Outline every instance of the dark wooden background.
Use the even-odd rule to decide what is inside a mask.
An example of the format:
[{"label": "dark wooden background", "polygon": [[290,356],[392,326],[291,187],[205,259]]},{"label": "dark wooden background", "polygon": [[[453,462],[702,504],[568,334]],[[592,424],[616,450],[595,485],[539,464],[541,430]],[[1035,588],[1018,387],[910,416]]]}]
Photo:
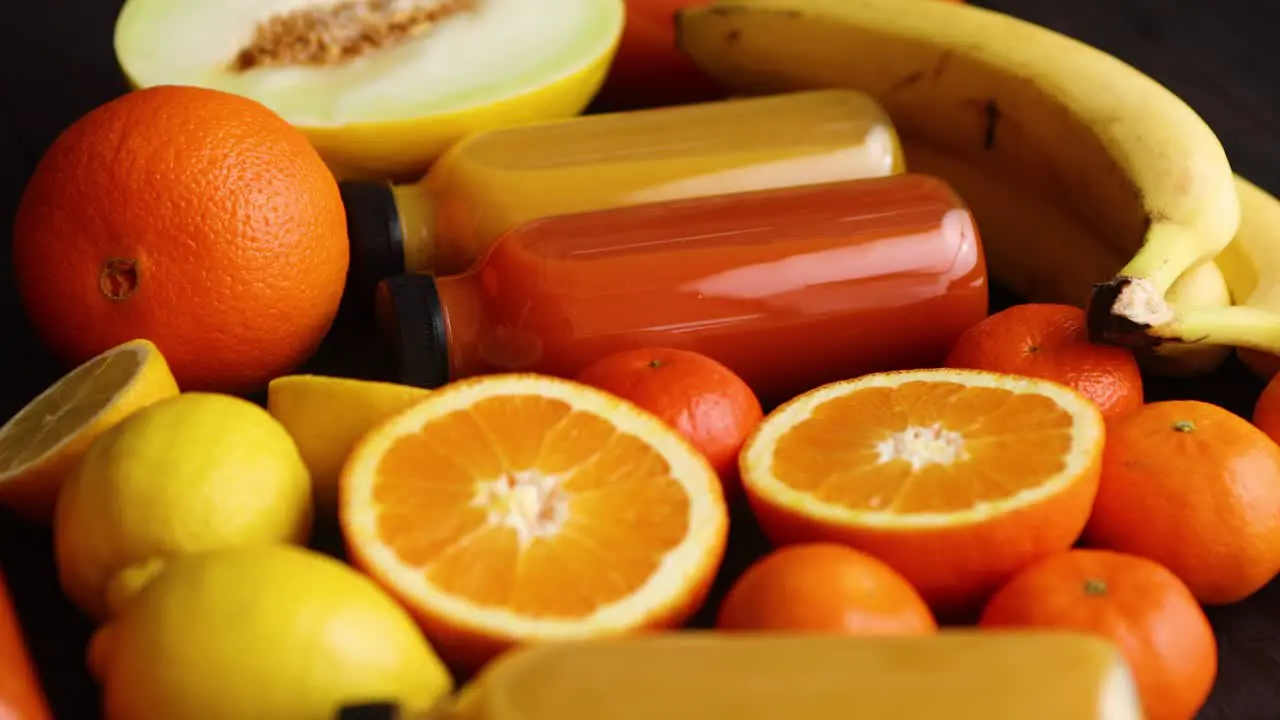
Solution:
[{"label": "dark wooden background", "polygon": [[[1280,25],[1268,0],[981,0],[977,3],[1008,12],[1070,34],[1115,54],[1155,77],[1186,99],[1218,132],[1237,171],[1273,192],[1280,193],[1280,64]],[[23,183],[44,149],[60,131],[86,111],[124,91],[111,50],[111,30],[120,0],[53,0],[7,3],[0,27],[0,230],[0,423],[58,376],[58,368],[43,354],[24,321],[13,288],[8,246],[12,217]],[[57,592],[47,532],[0,516],[0,562],[9,578],[46,688],[58,718],[96,718],[96,692],[83,670],[83,647],[89,628]],[[1202,718],[1206,720],[1280,720],[1280,585],[1275,584],[1248,602],[1212,612],[1221,650],[1220,679]],[[1259,386],[1233,365],[1208,384],[1151,387],[1152,396],[1209,396],[1236,411],[1246,413]]]}]

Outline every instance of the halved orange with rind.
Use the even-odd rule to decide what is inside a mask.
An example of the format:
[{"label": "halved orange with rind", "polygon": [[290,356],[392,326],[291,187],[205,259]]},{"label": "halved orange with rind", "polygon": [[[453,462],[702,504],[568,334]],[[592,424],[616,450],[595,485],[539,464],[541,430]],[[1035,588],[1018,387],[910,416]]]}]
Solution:
[{"label": "halved orange with rind", "polygon": [[514,644],[626,634],[680,625],[702,605],[724,554],[729,516],[717,475],[692,446],[656,417],[620,398],[575,382],[528,374],[484,376],[448,385],[371,431],[357,446],[344,469],[340,486],[339,516],[352,560],[415,612],[435,647],[452,667],[467,673]]},{"label": "halved orange with rind", "polygon": [[747,497],[766,535],[778,545],[821,540],[841,542],[881,558],[905,576],[942,617],[971,612],[1002,583],[1028,563],[1073,545],[1088,519],[1099,482],[1106,423],[1095,405],[1073,389],[1045,380],[971,370],[931,369],[880,373],[824,386],[791,400],[771,413],[745,444],[739,462]]}]

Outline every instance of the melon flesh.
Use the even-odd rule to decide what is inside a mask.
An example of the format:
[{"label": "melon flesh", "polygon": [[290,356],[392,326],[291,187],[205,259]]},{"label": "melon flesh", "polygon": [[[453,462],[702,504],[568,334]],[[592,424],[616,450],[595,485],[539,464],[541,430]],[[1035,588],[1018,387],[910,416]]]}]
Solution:
[{"label": "melon flesh", "polygon": [[141,87],[165,84],[195,85],[234,93],[260,101],[296,126],[318,128],[414,120],[502,102],[576,74],[612,52],[622,28],[624,14],[622,0],[474,0],[474,7],[445,17],[422,34],[358,57],[328,65],[265,65],[242,71],[235,69],[236,56],[253,41],[257,27],[272,17],[307,8],[324,9],[337,3],[308,0],[127,0],[116,23],[115,45],[118,61],[133,85]]}]

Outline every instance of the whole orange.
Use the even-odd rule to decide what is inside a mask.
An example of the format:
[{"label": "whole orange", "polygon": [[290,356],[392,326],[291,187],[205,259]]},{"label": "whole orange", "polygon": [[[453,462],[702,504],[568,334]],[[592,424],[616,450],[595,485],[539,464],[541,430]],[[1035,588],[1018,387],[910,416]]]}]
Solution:
[{"label": "whole orange", "polygon": [[1153,559],[1173,571],[1203,604],[1225,604],[1240,600],[1259,590],[1280,571],[1280,446],[1247,421],[1218,406],[1196,401],[1169,401],[1149,404],[1109,424],[1099,491],[1083,537],[1089,545],[1127,552]]},{"label": "whole orange", "polygon": [[726,630],[833,633],[853,635],[910,635],[929,634],[937,631],[937,624],[926,603],[906,579],[888,565],[872,556],[833,542],[793,545],[774,551],[748,568],[731,587],[719,610],[716,627]]},{"label": "whole orange", "polygon": [[746,438],[764,417],[760,402],[745,381],[724,365],[704,355],[691,351],[667,348],[647,348],[619,352],[601,359],[586,368],[578,375],[577,380],[626,399],[655,414],[677,430],[704,454],[720,476],[728,497],[733,498],[739,494],[738,454]]},{"label": "whole orange", "polygon": [[1260,395],[1255,405],[1252,417],[1253,424],[1275,441],[1280,443],[1280,374],[1272,377]]},{"label": "whole orange", "polygon": [[991,598],[979,622],[982,627],[1050,628],[1091,633],[1106,637],[1117,645],[1131,668],[1148,720],[1191,720],[1208,697],[1217,673],[1217,646],[1211,625],[1187,587],[1171,572],[1156,562],[1139,557],[1105,550],[1072,550],[1037,561],[1020,572]]},{"label": "whole orange", "polygon": [[28,315],[44,342],[68,364],[76,364],[135,337],[149,339],[160,348],[183,390],[248,391],[297,366],[314,351],[336,315],[348,265],[345,214],[335,179],[302,134],[260,103],[231,94],[199,88],[167,86],[134,91],[91,111],[59,136],[41,160],[22,197],[15,224],[13,255],[18,288]]},{"label": "whole orange", "polygon": [[967,330],[954,344],[945,363],[947,367],[977,369],[1047,379],[1071,387],[1095,402],[1109,420],[1143,405],[1143,388],[1138,363],[1129,349],[1093,344],[1088,337],[1084,310],[1072,306],[1053,304],[1022,304],[995,313]]}]

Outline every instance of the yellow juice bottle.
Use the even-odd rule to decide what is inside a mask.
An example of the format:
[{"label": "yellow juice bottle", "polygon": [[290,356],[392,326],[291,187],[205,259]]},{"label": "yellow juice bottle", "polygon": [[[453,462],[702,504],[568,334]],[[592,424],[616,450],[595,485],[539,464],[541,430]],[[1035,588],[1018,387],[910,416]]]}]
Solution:
[{"label": "yellow juice bottle", "polygon": [[467,270],[501,234],[527,221],[550,216],[679,199],[889,175],[904,170],[902,151],[890,120],[874,98],[851,90],[827,90],[777,95],[584,117],[477,134],[455,145],[417,183],[408,184],[353,182],[343,184],[358,292],[368,292],[380,280],[406,271],[448,274]]},{"label": "yellow juice bottle", "polygon": [[399,714],[394,706],[372,704],[345,709],[340,720],[1087,720],[1143,720],[1143,711],[1131,671],[1117,647],[1100,637],[1069,632],[1017,630],[1001,631],[951,630],[932,636],[867,637],[680,632],[645,637],[543,644],[510,652],[486,667],[454,696],[423,716]]}]

